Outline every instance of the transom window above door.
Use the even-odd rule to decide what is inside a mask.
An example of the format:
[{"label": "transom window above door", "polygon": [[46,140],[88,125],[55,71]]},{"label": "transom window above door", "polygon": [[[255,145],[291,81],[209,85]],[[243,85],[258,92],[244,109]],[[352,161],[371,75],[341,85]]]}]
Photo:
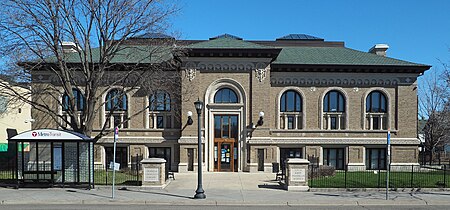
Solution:
[{"label": "transom window above door", "polygon": [[214,97],[214,103],[239,103],[238,98],[236,92],[229,88],[220,88],[216,93]]},{"label": "transom window above door", "polygon": [[232,138],[237,139],[238,137],[238,119],[237,115],[215,115],[214,118],[214,137],[217,138]]}]

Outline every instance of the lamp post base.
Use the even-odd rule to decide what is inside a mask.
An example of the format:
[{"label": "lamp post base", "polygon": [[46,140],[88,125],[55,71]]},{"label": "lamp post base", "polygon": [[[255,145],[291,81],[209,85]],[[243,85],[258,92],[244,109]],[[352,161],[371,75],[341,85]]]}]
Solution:
[{"label": "lamp post base", "polygon": [[194,199],[204,199],[206,198],[206,194],[205,196],[203,189],[197,189],[196,192],[195,196],[194,194]]}]

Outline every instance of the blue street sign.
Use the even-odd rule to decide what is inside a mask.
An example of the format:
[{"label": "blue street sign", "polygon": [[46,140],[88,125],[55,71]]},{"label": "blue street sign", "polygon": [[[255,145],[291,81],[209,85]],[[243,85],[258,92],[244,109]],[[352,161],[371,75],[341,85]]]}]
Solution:
[{"label": "blue street sign", "polygon": [[390,139],[391,133],[390,135],[390,130],[388,130],[387,137],[387,145],[390,145]]}]

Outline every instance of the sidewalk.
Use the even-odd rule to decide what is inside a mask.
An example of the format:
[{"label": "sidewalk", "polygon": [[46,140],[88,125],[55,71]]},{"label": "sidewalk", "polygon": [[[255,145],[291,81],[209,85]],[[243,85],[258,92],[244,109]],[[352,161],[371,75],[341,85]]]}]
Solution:
[{"label": "sidewalk", "polygon": [[115,192],[115,199],[111,199],[111,186],[99,186],[95,189],[90,190],[66,188],[34,189],[27,188],[16,189],[0,188],[0,204],[153,204],[176,205],[331,205],[450,205],[450,191],[433,191],[423,192],[407,190],[403,192],[390,192],[390,199],[385,201],[385,192],[376,190],[364,191],[320,190],[313,189],[309,192],[290,192],[283,190],[275,180],[275,174],[253,173],[206,173],[204,175],[203,187],[207,198],[203,200],[192,200],[197,184],[197,173],[191,173],[175,174],[175,179],[166,188],[161,190],[132,186],[119,186]]}]

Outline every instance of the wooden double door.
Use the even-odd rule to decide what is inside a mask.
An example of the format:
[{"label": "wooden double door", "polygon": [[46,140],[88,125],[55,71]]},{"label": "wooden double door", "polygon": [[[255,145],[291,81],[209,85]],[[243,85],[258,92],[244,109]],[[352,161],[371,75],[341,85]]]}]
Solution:
[{"label": "wooden double door", "polygon": [[239,157],[238,146],[238,115],[214,115],[214,171],[234,172],[238,172],[238,161]]}]

